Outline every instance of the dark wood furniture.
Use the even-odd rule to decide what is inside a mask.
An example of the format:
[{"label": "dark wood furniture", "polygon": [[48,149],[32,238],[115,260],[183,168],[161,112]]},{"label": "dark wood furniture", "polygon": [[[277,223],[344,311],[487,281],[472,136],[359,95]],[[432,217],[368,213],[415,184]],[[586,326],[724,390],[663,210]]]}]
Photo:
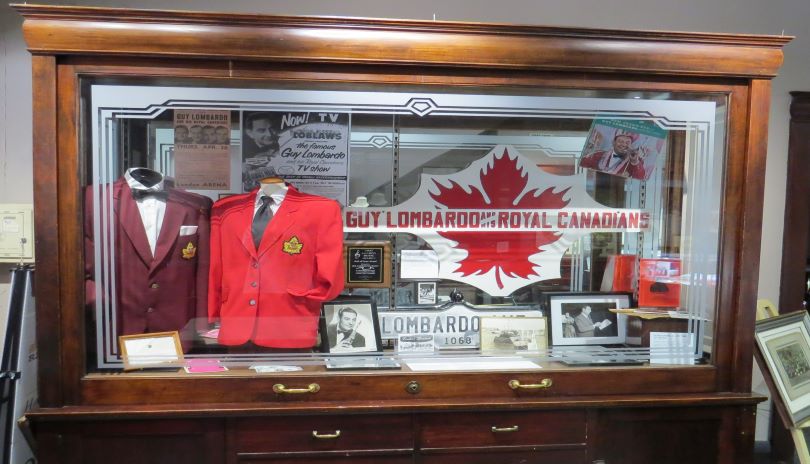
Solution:
[{"label": "dark wood furniture", "polygon": [[[661,463],[744,463],[752,460],[756,397],[750,393],[756,280],[758,266],[770,83],[782,61],[782,47],[790,38],[716,34],[619,31],[438,22],[216,14],[16,5],[25,19],[24,34],[33,57],[35,182],[38,328],[40,363],[40,409],[29,414],[41,462],[228,462],[232,463],[367,462],[434,462]],[[84,340],[81,190],[86,161],[80,139],[80,81],[98,76],[124,80],[135,77],[173,84],[191,78],[222,83],[263,79],[285,82],[345,82],[368,84],[541,87],[712,93],[728,96],[726,151],[712,363],[693,367],[556,368],[535,372],[459,373],[303,373],[275,376],[181,377],[161,374],[87,375]],[[280,382],[295,387],[319,383],[317,394],[279,395],[271,387]],[[536,384],[542,377],[554,380],[550,389],[523,391],[510,389],[509,380]],[[422,386],[417,394],[405,388],[414,380]]]},{"label": "dark wood furniture", "polygon": [[[790,121],[787,173],[780,281],[780,293],[778,309],[780,313],[788,313],[807,308],[810,293],[807,288],[810,265],[810,186],[806,179],[806,174],[810,168],[810,142],[805,135],[810,128],[810,92],[791,92]],[[771,438],[772,456],[785,460],[792,459],[795,451],[795,446],[789,432],[775,414],[771,424]]]},{"label": "dark wood furniture", "polygon": [[810,92],[791,92],[792,98],[790,109],[790,123],[787,180],[786,193],[779,309],[781,313],[792,312],[807,306],[807,293],[808,267],[810,260],[810,198],[810,186],[806,179],[806,174],[810,168],[810,143],[805,135],[810,127]]}]

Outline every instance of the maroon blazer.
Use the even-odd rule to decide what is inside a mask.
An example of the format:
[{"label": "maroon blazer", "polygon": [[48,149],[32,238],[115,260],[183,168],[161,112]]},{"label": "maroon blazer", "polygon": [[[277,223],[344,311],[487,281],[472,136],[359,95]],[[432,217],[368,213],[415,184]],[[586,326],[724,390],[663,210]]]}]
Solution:
[{"label": "maroon blazer", "polygon": [[211,220],[211,257],[209,295],[209,319],[220,321],[219,343],[225,345],[241,345],[251,340],[258,345],[276,348],[308,348],[315,345],[321,303],[337,296],[343,290],[344,278],[342,254],[343,234],[340,207],[334,200],[302,193],[290,186],[284,200],[268,225],[257,251],[253,241],[251,228],[257,191],[225,198],[214,203]]},{"label": "maroon blazer", "polygon": [[[194,329],[203,330],[208,327],[206,318],[209,253],[209,218],[212,201],[207,197],[168,187],[165,214],[153,257],[137,205],[125,180],[121,177],[112,186],[112,220],[102,217],[101,227],[114,227],[116,320],[117,336],[179,330],[185,349],[190,346]],[[95,304],[96,273],[94,251],[97,244],[93,232],[93,202],[92,189],[88,187],[85,193],[85,245],[86,297],[89,307]],[[196,233],[180,236],[181,226],[197,226]],[[109,192],[105,189],[101,195],[104,203]],[[102,210],[110,211],[108,206]]]}]

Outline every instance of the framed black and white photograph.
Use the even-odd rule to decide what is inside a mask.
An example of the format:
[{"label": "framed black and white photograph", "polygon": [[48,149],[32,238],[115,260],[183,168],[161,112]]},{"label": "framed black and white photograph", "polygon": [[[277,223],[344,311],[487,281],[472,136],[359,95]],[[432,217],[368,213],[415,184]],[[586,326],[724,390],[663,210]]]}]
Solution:
[{"label": "framed black and white photograph", "polygon": [[436,288],[436,282],[417,282],[417,304],[429,304],[431,305],[436,304],[437,299]]},{"label": "framed black and white photograph", "polygon": [[351,353],[378,352],[382,351],[382,344],[376,306],[369,297],[342,297],[322,304],[321,335],[321,351],[328,353]]},{"label": "framed black and white photograph", "polygon": [[755,332],[757,359],[766,381],[771,391],[775,406],[787,428],[799,427],[810,418],[810,315],[805,311],[799,311],[757,321]]},{"label": "framed black and white photograph", "polygon": [[525,317],[483,316],[480,319],[481,347],[482,353],[495,352],[512,352],[516,353],[529,352],[536,352],[547,349],[547,322],[545,317]]},{"label": "framed black and white photograph", "polygon": [[551,342],[553,346],[622,344],[626,342],[627,332],[627,316],[614,313],[609,310],[630,307],[631,297],[630,293],[548,293],[546,297],[546,307],[549,313],[551,330]]}]

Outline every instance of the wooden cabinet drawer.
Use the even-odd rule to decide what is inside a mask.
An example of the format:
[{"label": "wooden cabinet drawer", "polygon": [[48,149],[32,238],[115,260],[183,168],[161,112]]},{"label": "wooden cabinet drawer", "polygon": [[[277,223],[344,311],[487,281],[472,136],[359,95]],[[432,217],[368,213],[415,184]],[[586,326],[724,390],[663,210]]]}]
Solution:
[{"label": "wooden cabinet drawer", "polygon": [[[309,416],[236,419],[232,425],[232,442],[237,453],[256,453],[305,451],[413,449],[412,421],[410,415],[384,415],[350,416],[324,415],[322,416]],[[313,431],[321,436],[340,435],[335,437],[319,438],[313,436]]]},{"label": "wooden cabinet drawer", "polygon": [[586,450],[552,450],[550,451],[531,451],[497,452],[454,453],[440,454],[420,457],[417,462],[421,464],[524,464],[528,463],[537,464],[588,464]]},{"label": "wooden cabinet drawer", "polygon": [[584,444],[586,439],[586,416],[584,411],[549,411],[545,412],[494,412],[439,414],[425,414],[420,417],[419,443],[421,449],[457,447],[478,447],[558,444]]},{"label": "wooden cabinet drawer", "polygon": [[390,456],[380,455],[378,456],[355,456],[333,457],[329,456],[317,457],[276,457],[240,459],[237,464],[384,464],[413,464],[414,461],[412,456]]}]

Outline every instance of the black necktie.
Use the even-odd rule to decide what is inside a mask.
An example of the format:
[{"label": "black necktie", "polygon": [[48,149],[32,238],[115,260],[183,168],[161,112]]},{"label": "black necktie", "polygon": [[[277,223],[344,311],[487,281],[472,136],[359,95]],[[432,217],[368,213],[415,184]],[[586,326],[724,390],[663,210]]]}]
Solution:
[{"label": "black necktie", "polygon": [[139,189],[132,189],[132,195],[135,200],[139,200],[151,197],[158,199],[166,200],[168,196],[168,192],[164,191],[160,191]]},{"label": "black necktie", "polygon": [[273,215],[270,205],[273,203],[273,199],[269,196],[265,196],[261,198],[262,204],[259,208],[254,217],[252,225],[252,234],[255,247],[258,249],[262,239],[265,230]]}]

